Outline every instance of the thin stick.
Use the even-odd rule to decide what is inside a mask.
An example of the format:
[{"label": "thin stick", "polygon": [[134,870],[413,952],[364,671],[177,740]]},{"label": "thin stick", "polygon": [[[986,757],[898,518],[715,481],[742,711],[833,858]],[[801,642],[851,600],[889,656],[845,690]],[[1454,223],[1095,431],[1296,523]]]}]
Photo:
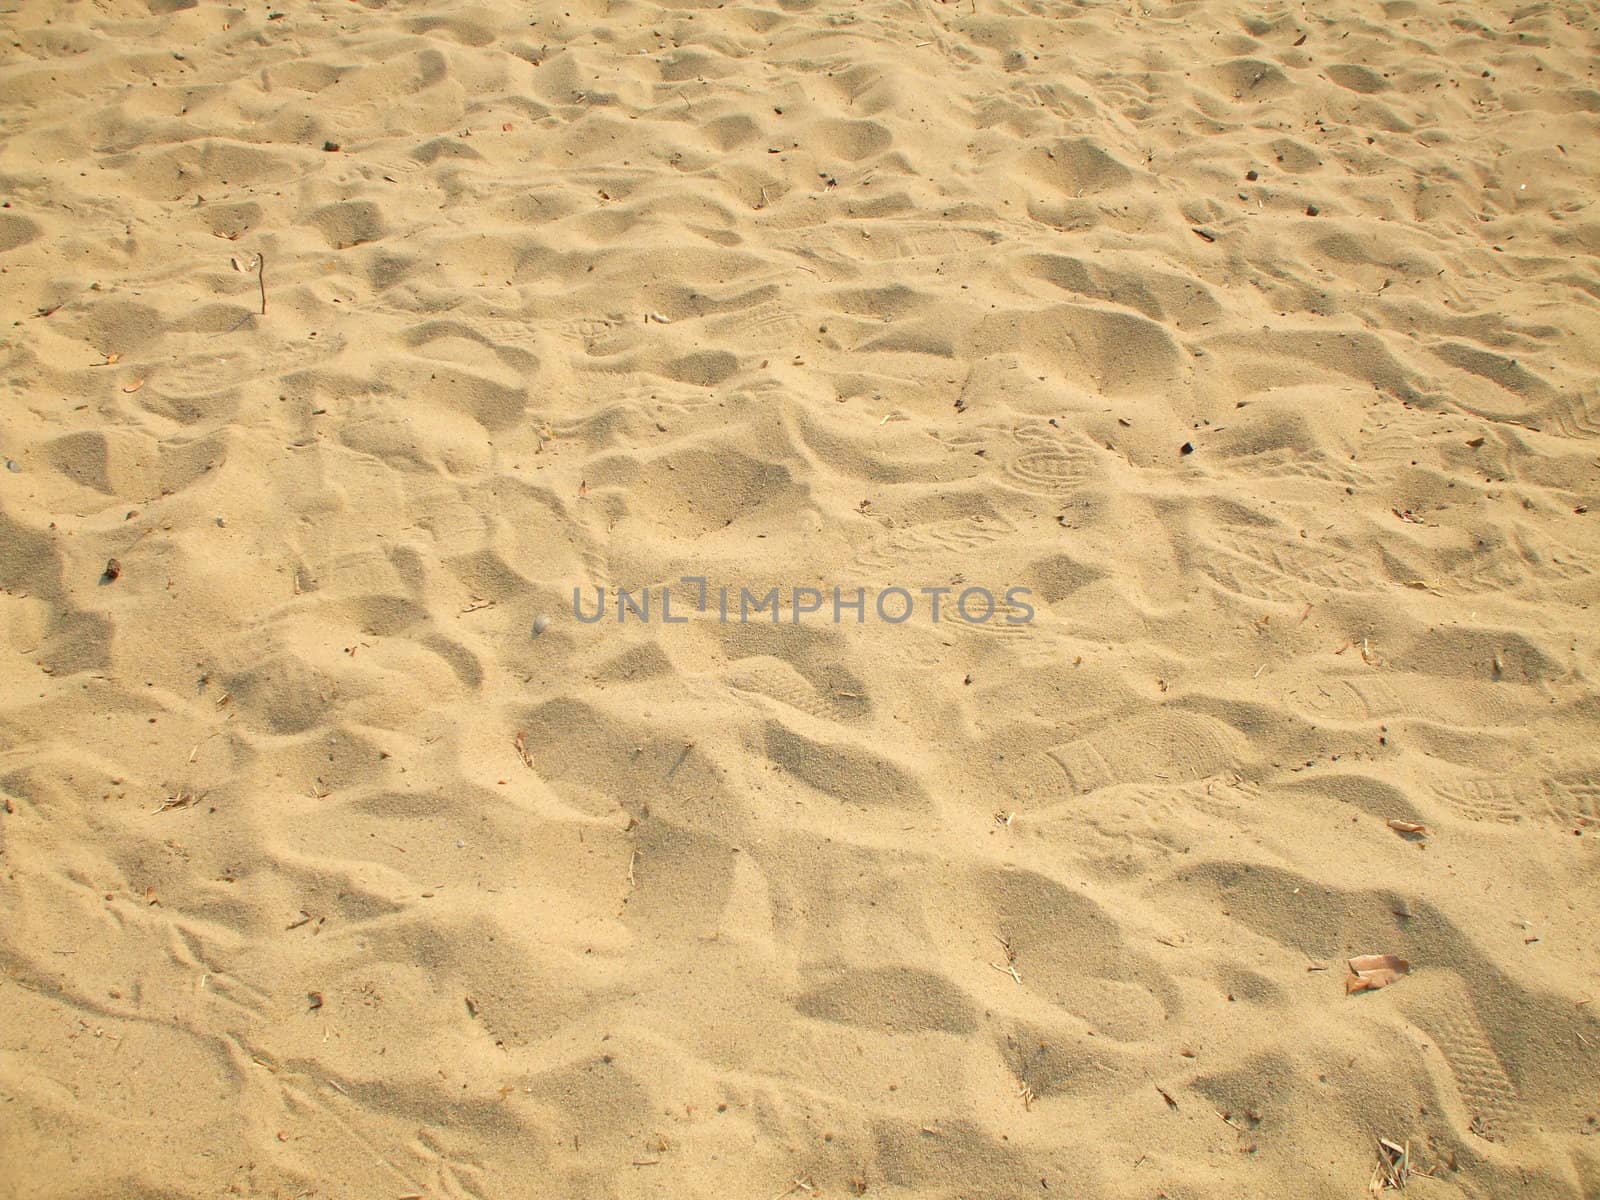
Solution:
[{"label": "thin stick", "polygon": [[267,310],[267,302],[264,284],[264,268],[265,258],[264,253],[258,251],[258,284],[260,292],[261,307],[260,311],[261,315],[265,315]]}]

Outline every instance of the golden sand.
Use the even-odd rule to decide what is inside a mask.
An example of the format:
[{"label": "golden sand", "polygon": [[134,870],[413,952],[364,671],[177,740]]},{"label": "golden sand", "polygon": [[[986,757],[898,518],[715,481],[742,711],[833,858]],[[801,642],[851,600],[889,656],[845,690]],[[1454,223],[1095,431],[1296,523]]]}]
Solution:
[{"label": "golden sand", "polygon": [[[0,1032],[0,1193],[8,1197],[1106,1197],[1354,1197],[1403,1179],[1418,1198],[1600,1196],[1600,741],[1600,381],[1600,18],[1592,4],[778,0],[771,4],[13,1],[0,22]],[[962,591],[1024,589],[1032,621],[950,619]],[[741,588],[784,607],[740,619]]]}]

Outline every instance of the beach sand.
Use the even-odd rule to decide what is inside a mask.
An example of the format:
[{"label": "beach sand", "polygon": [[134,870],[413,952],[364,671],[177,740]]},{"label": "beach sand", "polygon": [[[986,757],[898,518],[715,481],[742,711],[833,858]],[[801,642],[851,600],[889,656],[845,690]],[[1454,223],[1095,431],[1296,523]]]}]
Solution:
[{"label": "beach sand", "polygon": [[[1384,1138],[1409,1151],[1415,1197],[1600,1196],[1600,618],[1600,15],[1586,3],[1121,4],[1006,0],[542,5],[106,2],[15,3],[0,19],[0,1006],[0,1193],[8,1197],[1348,1197],[1368,1194]],[[950,615],[964,589],[1029,590],[987,623]],[[1391,986],[1346,994],[1351,956],[1407,959]],[[649,620],[616,618],[616,588],[652,596]],[[785,607],[739,620],[740,587]]]}]

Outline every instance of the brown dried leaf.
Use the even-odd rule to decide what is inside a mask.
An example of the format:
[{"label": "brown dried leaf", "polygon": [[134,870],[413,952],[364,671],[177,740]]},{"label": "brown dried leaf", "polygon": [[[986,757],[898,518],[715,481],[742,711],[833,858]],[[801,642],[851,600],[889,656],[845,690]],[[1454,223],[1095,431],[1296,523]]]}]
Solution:
[{"label": "brown dried leaf", "polygon": [[123,392],[129,394],[136,392],[144,385],[145,380],[143,378],[134,380],[127,384],[122,389]]},{"label": "brown dried leaf", "polygon": [[1408,961],[1391,954],[1357,956],[1347,960],[1351,974],[1346,981],[1347,994],[1380,989],[1396,982],[1410,972],[1410,965]]},{"label": "brown dried leaf", "polygon": [[1409,972],[1410,966],[1408,961],[1391,954],[1376,954],[1353,957],[1347,961],[1350,969],[1356,973],[1380,970],[1389,970],[1404,974]]},{"label": "brown dried leaf", "polygon": [[1390,818],[1386,823],[1390,829],[1402,834],[1413,834],[1425,837],[1429,835],[1427,827],[1419,823]]}]

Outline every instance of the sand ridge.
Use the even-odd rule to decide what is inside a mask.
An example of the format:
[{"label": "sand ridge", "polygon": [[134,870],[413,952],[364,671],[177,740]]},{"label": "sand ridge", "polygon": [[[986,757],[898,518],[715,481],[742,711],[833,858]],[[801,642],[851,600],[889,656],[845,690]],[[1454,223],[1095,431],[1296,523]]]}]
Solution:
[{"label": "sand ridge", "polygon": [[[1411,1143],[1422,1197],[1600,1194],[1595,843],[1600,831],[1596,625],[1600,24],[1588,5],[941,2],[501,5],[321,1],[277,7],[113,1],[25,5],[0,15],[0,344],[8,399],[0,418],[0,1191],[21,1196],[1340,1196],[1365,1194],[1381,1137]],[[685,589],[684,575],[753,590],[1026,586],[1036,617],[1026,625],[867,621],[575,621],[572,589]],[[1400,954],[1412,973],[1381,991],[1345,996],[1346,958]]]}]

